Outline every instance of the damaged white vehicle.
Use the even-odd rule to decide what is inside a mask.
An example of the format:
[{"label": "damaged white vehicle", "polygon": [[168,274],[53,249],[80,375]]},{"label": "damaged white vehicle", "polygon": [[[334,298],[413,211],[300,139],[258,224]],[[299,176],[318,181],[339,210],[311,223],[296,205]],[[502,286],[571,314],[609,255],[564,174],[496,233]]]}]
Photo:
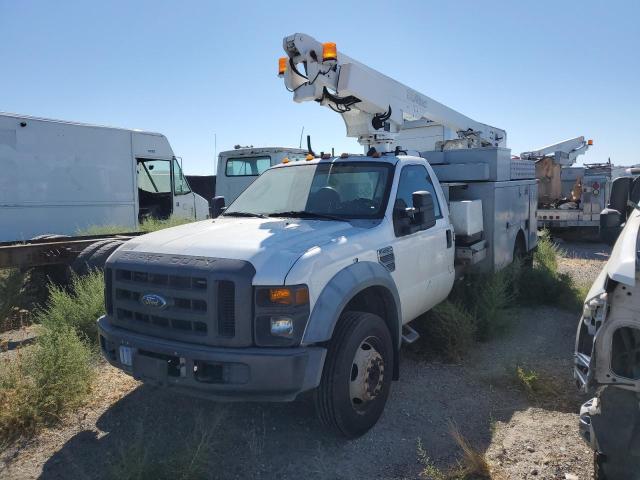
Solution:
[{"label": "damaged white vehicle", "polygon": [[616,479],[635,480],[640,479],[640,285],[638,232],[640,227],[640,210],[636,207],[629,215],[627,222],[614,247],[610,258],[589,291],[579,325],[576,339],[574,375],[579,387],[586,392],[592,392],[596,395],[582,406],[580,417],[581,433],[594,450],[595,479]]}]

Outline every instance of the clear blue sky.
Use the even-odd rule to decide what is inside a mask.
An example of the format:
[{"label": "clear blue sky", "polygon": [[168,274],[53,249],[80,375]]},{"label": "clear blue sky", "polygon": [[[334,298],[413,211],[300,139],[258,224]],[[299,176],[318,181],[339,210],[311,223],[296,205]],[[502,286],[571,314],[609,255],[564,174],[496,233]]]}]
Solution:
[{"label": "clear blue sky", "polygon": [[333,41],[346,53],[477,120],[506,129],[513,154],[582,134],[595,140],[595,147],[582,158],[586,162],[606,161],[609,156],[617,164],[640,163],[640,1],[514,1],[387,1],[337,2],[153,1],[30,1],[0,0],[0,111],[164,132],[189,173],[212,173],[216,132],[218,152],[238,144],[297,146],[302,125],[312,136],[315,149],[360,152],[360,145],[345,136],[344,124],[337,114],[313,104],[294,104],[277,75],[277,58],[282,55],[281,38],[295,32],[308,33],[323,41]]}]

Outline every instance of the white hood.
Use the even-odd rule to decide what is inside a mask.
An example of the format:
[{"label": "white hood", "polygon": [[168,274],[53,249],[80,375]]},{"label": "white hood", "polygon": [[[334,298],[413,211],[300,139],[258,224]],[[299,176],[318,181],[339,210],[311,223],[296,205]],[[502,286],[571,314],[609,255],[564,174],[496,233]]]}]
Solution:
[{"label": "white hood", "polygon": [[606,265],[607,272],[610,278],[618,282],[631,286],[635,285],[635,277],[637,253],[637,243],[638,233],[640,226],[640,211],[634,209],[627,220],[626,224],[619,236],[615,244],[610,257]]},{"label": "white hood", "polygon": [[636,209],[630,215],[612,250],[610,257],[591,287],[586,297],[586,301],[597,297],[606,291],[606,283],[608,278],[631,287],[635,286],[635,278],[637,255],[637,243],[640,226],[640,212]]},{"label": "white hood", "polygon": [[311,248],[326,244],[340,238],[358,233],[363,230],[347,222],[316,220],[284,219],[270,218],[219,218],[215,220],[207,220],[162,230],[141,236],[126,242],[121,249],[134,251],[234,259],[249,261],[257,271],[253,284],[262,285],[274,285],[283,284],[287,273],[298,258]]}]

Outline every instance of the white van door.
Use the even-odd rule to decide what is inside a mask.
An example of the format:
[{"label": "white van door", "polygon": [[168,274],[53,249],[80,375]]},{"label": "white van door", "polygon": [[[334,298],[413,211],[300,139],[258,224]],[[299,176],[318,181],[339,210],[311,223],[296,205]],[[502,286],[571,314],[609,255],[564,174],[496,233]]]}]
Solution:
[{"label": "white van door", "polygon": [[191,190],[187,181],[183,174],[182,169],[178,161],[174,157],[172,164],[172,176],[174,197],[173,200],[173,215],[179,217],[196,219],[195,200],[195,195]]}]

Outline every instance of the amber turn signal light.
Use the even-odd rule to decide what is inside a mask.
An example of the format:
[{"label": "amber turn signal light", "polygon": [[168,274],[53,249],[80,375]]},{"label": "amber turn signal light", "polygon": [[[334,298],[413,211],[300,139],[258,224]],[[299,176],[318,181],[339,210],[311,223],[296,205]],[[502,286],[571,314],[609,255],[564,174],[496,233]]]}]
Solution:
[{"label": "amber turn signal light", "polygon": [[269,299],[272,304],[289,305],[303,305],[309,303],[309,293],[307,287],[301,287],[294,289],[282,287],[284,288],[269,288]]}]

